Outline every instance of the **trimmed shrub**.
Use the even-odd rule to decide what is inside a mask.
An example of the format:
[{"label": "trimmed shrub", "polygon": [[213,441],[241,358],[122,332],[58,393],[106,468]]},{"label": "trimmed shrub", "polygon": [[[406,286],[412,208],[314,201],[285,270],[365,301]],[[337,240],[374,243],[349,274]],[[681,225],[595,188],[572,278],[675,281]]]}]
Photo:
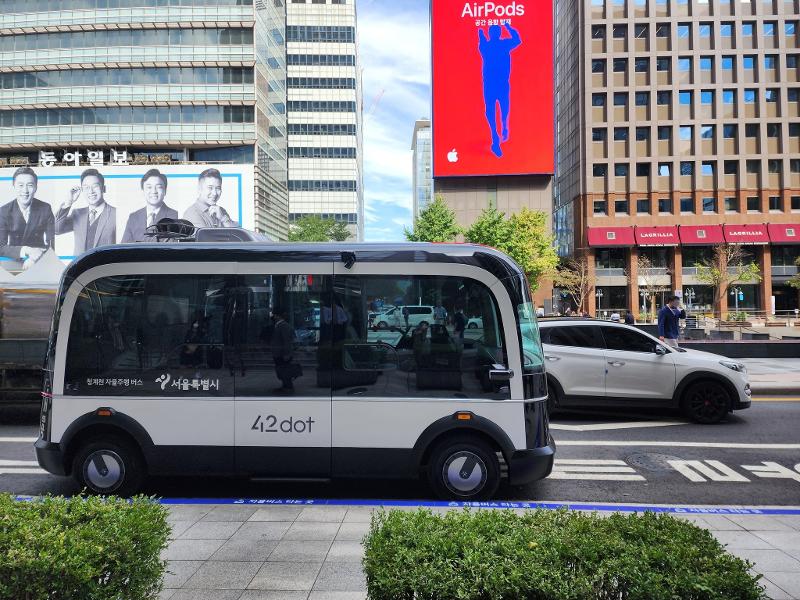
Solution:
[{"label": "trimmed shrub", "polygon": [[160,557],[170,531],[167,521],[167,510],[152,499],[137,497],[130,501],[118,498],[50,497],[23,502],[5,494],[0,494],[0,600],[148,600],[156,598],[162,587],[162,578],[166,564]]},{"label": "trimmed shrub", "polygon": [[605,518],[576,512],[536,510],[520,514],[510,511],[453,511],[441,516],[422,510],[414,512],[379,512],[374,515],[365,543],[364,567],[370,600],[587,600],[591,599],[640,600],[757,600],[765,597],[757,576],[747,572],[752,565],[726,552],[711,533],[686,521],[652,513],[623,515],[615,513]]}]

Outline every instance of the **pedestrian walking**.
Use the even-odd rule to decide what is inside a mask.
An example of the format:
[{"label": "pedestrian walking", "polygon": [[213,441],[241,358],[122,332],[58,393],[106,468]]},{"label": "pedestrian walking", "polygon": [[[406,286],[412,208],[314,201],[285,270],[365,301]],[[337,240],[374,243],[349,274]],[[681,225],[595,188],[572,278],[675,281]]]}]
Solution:
[{"label": "pedestrian walking", "polygon": [[680,328],[679,323],[679,319],[686,319],[686,311],[678,307],[680,303],[678,296],[669,296],[667,303],[658,313],[658,321],[659,339],[666,344],[674,348],[679,347],[678,341]]}]

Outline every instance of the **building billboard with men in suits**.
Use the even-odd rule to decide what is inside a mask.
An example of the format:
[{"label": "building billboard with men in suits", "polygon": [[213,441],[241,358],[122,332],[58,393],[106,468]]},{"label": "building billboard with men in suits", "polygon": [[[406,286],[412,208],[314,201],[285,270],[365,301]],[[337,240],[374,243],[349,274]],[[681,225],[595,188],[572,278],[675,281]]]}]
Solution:
[{"label": "building billboard with men in suits", "polygon": [[149,241],[146,229],[164,218],[185,219],[200,227],[253,227],[254,174],[252,165],[205,165],[73,166],[0,168],[0,267],[12,273],[28,271],[45,258],[50,263],[54,257],[65,263],[86,251],[103,245]]}]

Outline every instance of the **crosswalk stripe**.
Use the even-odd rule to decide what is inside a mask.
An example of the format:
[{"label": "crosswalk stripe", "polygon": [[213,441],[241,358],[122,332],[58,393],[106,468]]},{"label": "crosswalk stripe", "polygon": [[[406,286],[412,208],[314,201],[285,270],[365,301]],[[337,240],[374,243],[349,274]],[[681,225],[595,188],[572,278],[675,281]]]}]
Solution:
[{"label": "crosswalk stripe", "polygon": [[37,438],[33,437],[0,437],[0,443],[32,443],[36,442]]},{"label": "crosswalk stripe", "polygon": [[636,474],[602,473],[569,473],[554,470],[547,479],[566,480],[592,480],[615,481],[646,481],[643,476]]},{"label": "crosswalk stripe", "polygon": [[47,474],[47,471],[37,468],[0,468],[0,475],[9,475],[32,474]]},{"label": "crosswalk stripe", "polygon": [[38,467],[38,461],[10,460],[0,460],[0,467],[14,467],[21,466],[19,467],[27,466],[31,466]]}]

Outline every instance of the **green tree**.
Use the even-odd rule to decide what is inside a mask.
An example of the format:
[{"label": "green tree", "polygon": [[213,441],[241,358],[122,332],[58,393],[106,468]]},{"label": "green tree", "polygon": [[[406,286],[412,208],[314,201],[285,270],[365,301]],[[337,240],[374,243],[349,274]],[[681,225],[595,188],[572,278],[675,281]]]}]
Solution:
[{"label": "green tree", "polygon": [[462,228],[457,224],[454,211],[447,205],[441,195],[436,195],[434,199],[420,214],[415,220],[413,230],[404,229],[406,239],[411,242],[453,242],[457,236],[463,232]]},{"label": "green tree", "polygon": [[554,237],[548,233],[545,212],[529,210],[527,207],[509,217],[494,208],[485,209],[465,234],[467,241],[490,246],[506,253],[518,263],[528,277],[532,290],[537,289],[542,279],[555,275],[559,260],[554,247]]},{"label": "green tree", "polygon": [[315,242],[346,241],[350,236],[346,224],[330,219],[324,219],[317,215],[306,215],[295,222],[290,229],[288,236],[290,242]]},{"label": "green tree", "polygon": [[[788,281],[788,285],[800,289],[800,273],[796,274]],[[794,263],[800,268],[800,257]]]},{"label": "green tree", "polygon": [[696,264],[697,270],[696,276],[699,281],[712,287],[714,294],[714,305],[715,317],[722,319],[721,301],[726,295],[730,286],[740,283],[759,283],[762,278],[758,265],[751,262],[746,262],[746,256],[740,245],[732,244],[721,244],[714,247],[711,257]]}]

